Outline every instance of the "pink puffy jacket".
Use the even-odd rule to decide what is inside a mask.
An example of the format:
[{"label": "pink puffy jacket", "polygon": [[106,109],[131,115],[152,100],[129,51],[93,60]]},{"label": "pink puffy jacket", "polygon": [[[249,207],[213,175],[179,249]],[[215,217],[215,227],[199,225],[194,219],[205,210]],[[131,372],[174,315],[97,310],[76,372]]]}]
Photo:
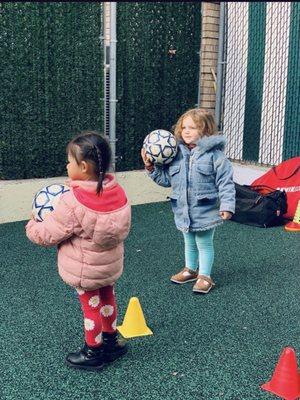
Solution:
[{"label": "pink puffy jacket", "polygon": [[69,181],[70,191],[62,195],[54,211],[48,214],[43,222],[37,222],[31,219],[26,226],[27,237],[36,244],[47,247],[58,245],[58,268],[61,278],[69,285],[86,290],[92,290],[112,284],[121,276],[123,270],[124,250],[124,241],[129,233],[131,222],[131,208],[124,191],[111,174],[107,174],[104,181],[102,193],[99,197],[96,193],[97,182],[87,181]]}]

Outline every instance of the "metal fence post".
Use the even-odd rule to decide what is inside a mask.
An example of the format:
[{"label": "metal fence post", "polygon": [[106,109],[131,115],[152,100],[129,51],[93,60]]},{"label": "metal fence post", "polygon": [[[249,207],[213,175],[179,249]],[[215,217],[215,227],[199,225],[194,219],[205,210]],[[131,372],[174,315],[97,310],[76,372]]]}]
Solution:
[{"label": "metal fence post", "polygon": [[220,16],[219,35],[218,52],[217,75],[217,86],[216,99],[215,114],[215,118],[218,129],[222,128],[221,127],[222,102],[223,75],[224,55],[224,41],[225,19],[225,2],[220,2]]},{"label": "metal fence post", "polygon": [[[202,36],[200,39],[199,53],[198,51],[199,57],[199,70],[198,85],[197,102],[196,107],[199,108],[200,108],[201,96],[201,46]],[[203,2],[201,2],[201,24],[202,26],[203,8]]]},{"label": "metal fence post", "polygon": [[111,147],[112,153],[112,164],[113,170],[115,170],[116,156],[116,101],[117,103],[116,94],[116,42],[117,44],[116,35],[116,18],[117,2],[111,2],[110,5],[111,6],[110,13],[110,52],[109,56],[110,72],[109,80],[110,84],[109,102],[110,106],[109,121],[109,139]]}]

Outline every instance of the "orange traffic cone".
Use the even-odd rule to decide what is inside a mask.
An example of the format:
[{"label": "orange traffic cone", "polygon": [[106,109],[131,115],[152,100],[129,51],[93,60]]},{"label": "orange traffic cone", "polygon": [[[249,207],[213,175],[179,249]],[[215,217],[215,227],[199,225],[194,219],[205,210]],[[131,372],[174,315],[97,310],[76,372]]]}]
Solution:
[{"label": "orange traffic cone", "polygon": [[282,352],[272,377],[270,381],[266,383],[261,386],[264,390],[268,391],[286,400],[297,400],[300,396],[300,377],[298,371],[296,354],[294,349],[290,347],[286,347]]},{"label": "orange traffic cone", "polygon": [[300,201],[299,199],[298,203],[294,217],[293,221],[290,222],[285,225],[285,230],[288,231],[299,232],[300,230]]}]

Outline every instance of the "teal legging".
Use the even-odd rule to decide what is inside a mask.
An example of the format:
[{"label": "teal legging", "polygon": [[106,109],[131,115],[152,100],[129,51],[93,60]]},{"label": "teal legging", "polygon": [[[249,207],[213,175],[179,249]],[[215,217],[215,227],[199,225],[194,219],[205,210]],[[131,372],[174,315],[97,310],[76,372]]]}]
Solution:
[{"label": "teal legging", "polygon": [[204,231],[191,232],[183,233],[185,245],[185,264],[189,269],[197,271],[199,267],[199,274],[210,276],[214,260],[214,252],[213,239],[215,228]]}]

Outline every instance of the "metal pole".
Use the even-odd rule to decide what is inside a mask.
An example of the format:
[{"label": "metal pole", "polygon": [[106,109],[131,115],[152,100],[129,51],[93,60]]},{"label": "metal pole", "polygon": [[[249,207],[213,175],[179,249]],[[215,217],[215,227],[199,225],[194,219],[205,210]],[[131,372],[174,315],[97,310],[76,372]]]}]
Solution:
[{"label": "metal pole", "polygon": [[104,119],[103,124],[103,133],[108,136],[107,124],[107,120],[106,116],[107,112],[107,107],[108,109],[106,95],[107,89],[106,84],[107,86],[107,78],[106,80],[107,72],[107,65],[109,61],[107,60],[106,53],[106,42],[105,37],[106,23],[106,7],[104,2],[101,2],[101,31],[99,39],[101,44],[101,47],[103,55],[103,98],[100,99],[103,101],[103,115]]},{"label": "metal pole", "polygon": [[[200,108],[201,94],[201,45],[202,37],[200,37],[200,46],[198,54],[199,54],[199,67],[198,74],[199,72],[198,87],[198,91],[197,102],[196,107]],[[201,2],[201,32],[202,30],[202,24],[203,6],[203,2]],[[201,33],[200,36],[202,36]]]},{"label": "metal pole", "polygon": [[110,105],[109,124],[109,139],[111,147],[112,153],[112,164],[113,170],[115,170],[116,156],[116,101],[117,103],[116,94],[116,42],[117,44],[116,35],[116,10],[117,2],[110,2],[110,54],[109,56],[110,74],[109,80],[110,84],[110,88],[109,101]]},{"label": "metal pole", "polygon": [[216,99],[215,114],[215,118],[218,129],[220,129],[221,125],[222,101],[223,76],[224,54],[224,41],[225,19],[225,2],[220,2],[220,19],[219,32],[218,53],[217,76],[217,86]]}]

